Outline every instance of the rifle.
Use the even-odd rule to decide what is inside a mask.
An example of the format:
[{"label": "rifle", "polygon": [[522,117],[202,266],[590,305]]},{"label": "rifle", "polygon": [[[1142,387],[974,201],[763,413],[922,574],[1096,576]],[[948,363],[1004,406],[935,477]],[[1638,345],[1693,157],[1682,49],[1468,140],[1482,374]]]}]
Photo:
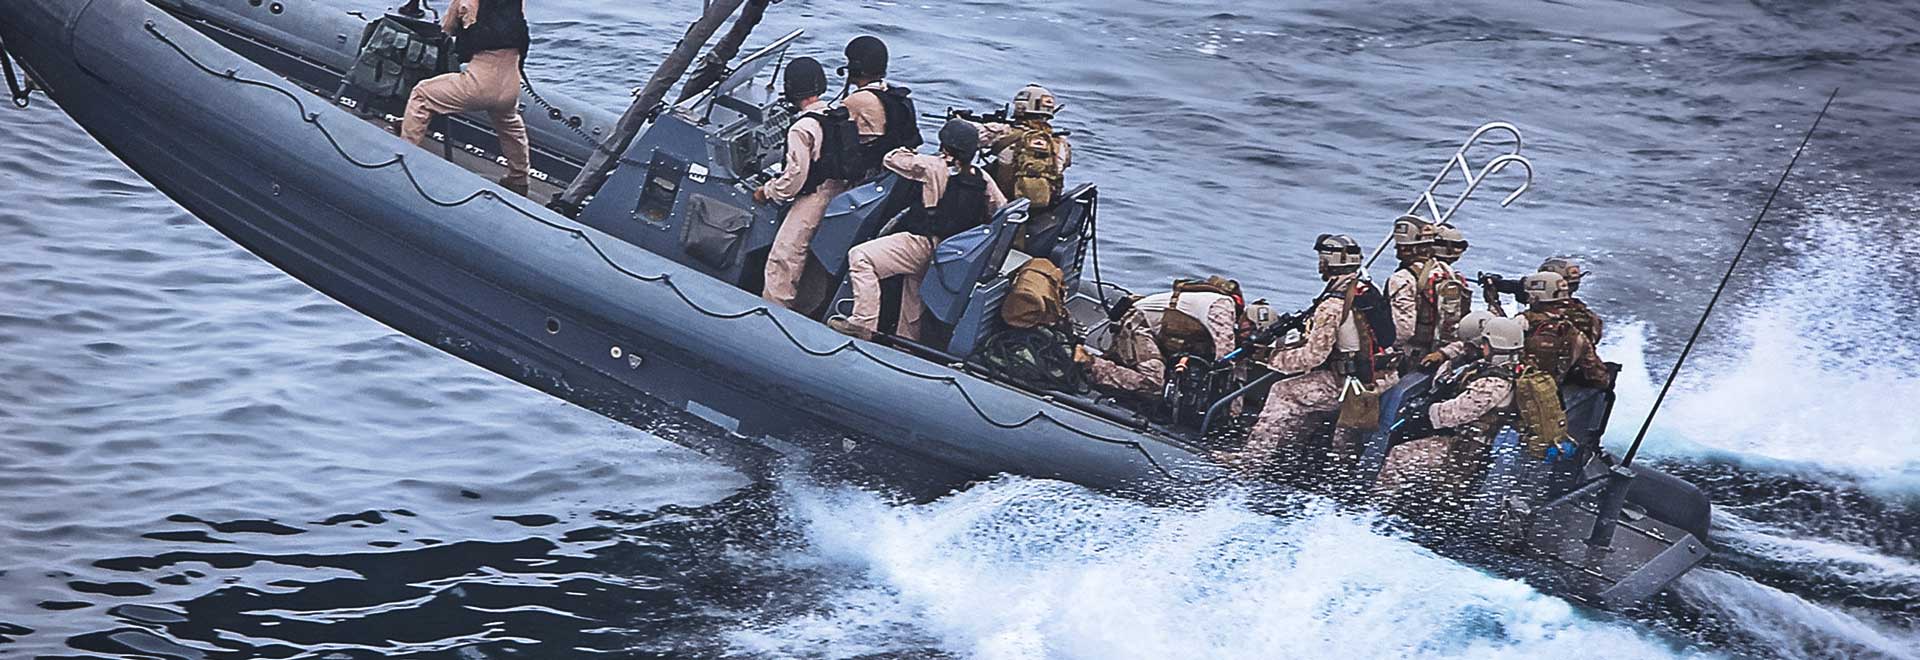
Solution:
[{"label": "rifle", "polygon": [[[978,124],[993,124],[1012,125],[1016,123],[1016,119],[1010,116],[1008,110],[1003,107],[991,113],[983,114],[962,108],[949,107],[945,114],[931,113],[922,113],[922,117],[942,120],[959,119]],[[1071,131],[1055,129],[1051,133],[1058,138],[1072,135]]]},{"label": "rifle", "polygon": [[1512,295],[1520,306],[1524,307],[1529,304],[1529,298],[1526,292],[1521,278],[1513,278],[1483,271],[1476,274],[1476,280],[1481,286],[1483,297],[1491,310],[1502,316],[1506,316],[1499,295],[1504,294]]},{"label": "rifle", "polygon": [[1275,323],[1265,329],[1251,335],[1245,343],[1216,361],[1216,366],[1228,364],[1248,354],[1254,346],[1268,344],[1294,330],[1304,332],[1312,309],[1298,311],[1280,316]]}]

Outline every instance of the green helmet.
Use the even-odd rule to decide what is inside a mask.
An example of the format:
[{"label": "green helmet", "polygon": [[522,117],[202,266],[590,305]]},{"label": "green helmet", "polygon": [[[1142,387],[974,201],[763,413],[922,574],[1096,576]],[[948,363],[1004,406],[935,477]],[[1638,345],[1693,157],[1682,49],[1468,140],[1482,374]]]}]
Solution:
[{"label": "green helmet", "polygon": [[1529,301],[1534,303],[1563,301],[1570,298],[1570,290],[1565,279],[1558,273],[1550,271],[1543,271],[1527,275],[1522,281],[1523,289],[1526,293]]}]

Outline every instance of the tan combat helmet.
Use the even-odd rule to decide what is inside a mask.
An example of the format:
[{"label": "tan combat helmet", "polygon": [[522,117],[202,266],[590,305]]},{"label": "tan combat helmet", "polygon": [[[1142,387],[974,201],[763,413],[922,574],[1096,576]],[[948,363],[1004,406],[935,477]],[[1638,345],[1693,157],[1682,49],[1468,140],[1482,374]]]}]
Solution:
[{"label": "tan combat helmet", "polygon": [[1584,275],[1584,270],[1569,257],[1555,256],[1547,259],[1540,265],[1539,271],[1557,273],[1566,281],[1569,294],[1577,292]]},{"label": "tan combat helmet", "polygon": [[1511,353],[1521,350],[1525,344],[1526,324],[1518,318],[1494,317],[1484,323],[1484,336],[1489,347],[1496,353]]},{"label": "tan combat helmet", "polygon": [[1569,300],[1570,290],[1565,279],[1558,273],[1550,271],[1543,271],[1527,275],[1522,281],[1523,288],[1530,303],[1539,303]]},{"label": "tan combat helmet", "polygon": [[1349,236],[1342,234],[1321,234],[1315,241],[1314,248],[1318,255],[1319,266],[1322,273],[1344,273],[1359,268],[1364,260],[1364,251],[1358,243]]},{"label": "tan combat helmet", "polygon": [[1247,305],[1243,312],[1245,317],[1252,327],[1255,334],[1263,333],[1279,321],[1281,315],[1265,300],[1258,300]]},{"label": "tan combat helmet", "polygon": [[1463,316],[1458,323],[1456,333],[1457,338],[1461,341],[1471,343],[1479,340],[1484,336],[1485,324],[1492,320],[1500,317],[1487,310],[1475,310]]},{"label": "tan combat helmet", "polygon": [[1393,241],[1396,246],[1422,246],[1431,245],[1437,236],[1437,232],[1434,226],[1423,218],[1415,215],[1404,215],[1394,220]]},{"label": "tan combat helmet", "polygon": [[1055,95],[1046,88],[1036,83],[1030,83],[1015,94],[1012,101],[1012,107],[1015,119],[1027,116],[1054,117],[1057,112],[1064,107],[1058,104]]},{"label": "tan combat helmet", "polygon": [[1450,264],[1458,261],[1467,249],[1469,245],[1462,231],[1450,225],[1440,225],[1437,229],[1434,244],[1434,252],[1435,256]]}]

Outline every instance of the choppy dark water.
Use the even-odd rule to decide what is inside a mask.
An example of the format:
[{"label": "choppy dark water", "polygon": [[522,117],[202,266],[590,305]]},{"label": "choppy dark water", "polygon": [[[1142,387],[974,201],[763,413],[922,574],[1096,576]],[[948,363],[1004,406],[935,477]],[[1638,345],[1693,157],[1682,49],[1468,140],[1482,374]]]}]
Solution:
[{"label": "choppy dark water", "polygon": [[[42,98],[30,111],[0,111],[0,561],[0,656],[191,657],[1358,657],[1920,656],[1920,372],[1911,223],[1920,217],[1913,155],[1920,146],[1920,9],[1895,3],[1395,3],[1304,7],[1143,2],[865,4],[786,0],[761,33],[807,27],[806,48],[829,54],[859,30],[892,41],[898,75],[933,105],[984,105],[1035,79],[1062,95],[1079,145],[1075,178],[1098,178],[1107,195],[1103,268],[1122,283],[1148,286],[1185,273],[1230,273],[1277,298],[1302,298],[1313,284],[1302,246],[1321,230],[1376,236],[1471,126],[1495,118],[1520,124],[1540,170],[1534,193],[1504,212],[1484,200],[1461,219],[1476,247],[1467,267],[1515,272],[1554,252],[1591,261],[1590,297],[1621,327],[1607,355],[1629,364],[1625,415],[1652,399],[1647,370],[1664,372],[1732,246],[1829,89],[1843,90],[1687,380],[1654,434],[1657,460],[1709,488],[1718,503],[1719,557],[1644,611],[1625,617],[1589,613],[1451,562],[1334,511],[1276,520],[1229,499],[1198,510],[1163,511],[1046,481],[1000,480],[921,506],[841,487],[750,482],[660,439],[677,420],[650,420],[648,433],[577,410],[402,337],[303,287],[201,225],[128,171]],[[692,3],[536,4],[535,79],[615,108],[693,12]]]}]

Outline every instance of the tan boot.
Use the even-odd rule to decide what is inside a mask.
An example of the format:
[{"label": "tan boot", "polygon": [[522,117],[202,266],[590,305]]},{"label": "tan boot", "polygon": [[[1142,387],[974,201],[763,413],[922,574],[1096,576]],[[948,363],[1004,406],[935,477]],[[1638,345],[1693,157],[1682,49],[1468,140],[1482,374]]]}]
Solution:
[{"label": "tan boot", "polygon": [[828,319],[826,325],[836,331],[847,336],[869,341],[873,340],[873,333],[852,323],[847,318],[835,316]]},{"label": "tan boot", "polygon": [[524,179],[517,182],[512,182],[505,178],[498,180],[498,184],[510,191],[515,193],[523,197],[529,197],[529,182]]}]

